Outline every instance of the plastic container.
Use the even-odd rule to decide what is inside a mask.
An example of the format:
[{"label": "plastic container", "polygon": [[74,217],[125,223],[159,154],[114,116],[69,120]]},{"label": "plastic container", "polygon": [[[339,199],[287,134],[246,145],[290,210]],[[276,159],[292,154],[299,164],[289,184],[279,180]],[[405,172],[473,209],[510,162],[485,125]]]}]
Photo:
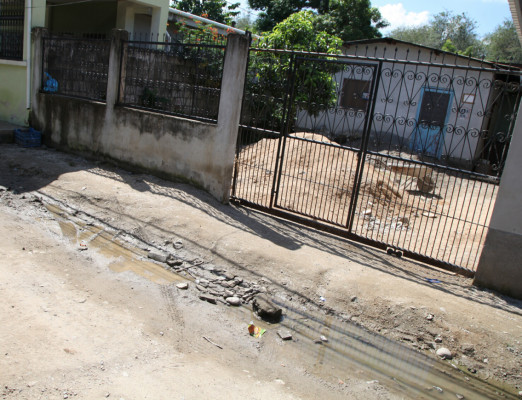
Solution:
[{"label": "plastic container", "polygon": [[29,127],[30,128],[19,129],[15,129],[15,143],[23,147],[37,147],[41,146],[41,132]]}]

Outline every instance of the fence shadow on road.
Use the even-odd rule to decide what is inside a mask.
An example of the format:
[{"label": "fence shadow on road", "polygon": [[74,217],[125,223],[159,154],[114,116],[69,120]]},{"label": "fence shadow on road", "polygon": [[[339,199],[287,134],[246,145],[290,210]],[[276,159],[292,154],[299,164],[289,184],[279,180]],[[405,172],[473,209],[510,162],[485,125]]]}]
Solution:
[{"label": "fence shadow on road", "polygon": [[[388,255],[381,250],[371,248],[353,241],[316,230],[287,220],[283,220],[248,208],[221,204],[209,194],[188,184],[168,181],[147,174],[129,172],[104,162],[87,160],[78,156],[53,150],[37,149],[23,149],[9,145],[2,145],[0,149],[0,184],[18,193],[27,193],[40,190],[53,182],[63,175],[83,171],[127,184],[134,190],[165,197],[194,208],[214,219],[237,229],[260,237],[288,250],[296,250],[305,246],[316,249],[378,271],[385,274],[438,290],[445,293],[516,314],[522,315],[522,302],[494,292],[474,287],[470,279],[452,274],[434,267],[411,260],[399,259]],[[224,254],[213,249],[207,249],[217,256],[239,268],[247,268],[236,263]],[[152,224],[154,228],[164,232],[166,237],[173,235],[158,224]],[[130,212],[120,212],[122,218],[138,219]],[[105,207],[99,202],[92,201],[92,205],[99,208]],[[140,224],[151,225],[150,221],[136,221]],[[248,272],[261,276],[257,270],[252,269]],[[107,211],[116,212],[107,206]],[[199,243],[193,242],[193,245],[200,247]],[[85,196],[84,200],[91,201]],[[308,301],[316,302],[313,298]]]}]

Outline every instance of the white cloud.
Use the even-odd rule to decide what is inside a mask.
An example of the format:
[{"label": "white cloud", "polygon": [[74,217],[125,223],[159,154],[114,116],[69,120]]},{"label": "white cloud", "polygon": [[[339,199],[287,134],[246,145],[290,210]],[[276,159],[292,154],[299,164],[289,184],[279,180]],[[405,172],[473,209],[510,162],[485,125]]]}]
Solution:
[{"label": "white cloud", "polygon": [[427,23],[429,19],[429,11],[413,12],[411,11],[409,12],[405,9],[402,3],[397,3],[395,4],[387,4],[383,6],[379,7],[379,9],[384,19],[386,19],[390,24],[385,30],[392,30],[399,27],[408,26],[418,26]]}]

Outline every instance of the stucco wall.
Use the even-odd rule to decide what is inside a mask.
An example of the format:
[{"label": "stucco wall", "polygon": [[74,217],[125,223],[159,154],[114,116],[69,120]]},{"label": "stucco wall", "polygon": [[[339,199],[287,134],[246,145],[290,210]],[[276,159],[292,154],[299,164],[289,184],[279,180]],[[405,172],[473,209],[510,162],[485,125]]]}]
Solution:
[{"label": "stucco wall", "polygon": [[32,0],[29,8],[29,0],[25,1],[26,8],[24,22],[24,30],[23,61],[0,60],[0,120],[21,125],[27,125],[29,113],[28,108],[28,96],[27,85],[30,84],[30,78],[31,74],[27,72],[27,66],[32,67],[32,61],[30,55],[30,28],[37,26],[42,26],[45,22],[45,0]]},{"label": "stucco wall", "polygon": [[9,122],[14,124],[27,125],[28,113],[26,102],[26,85],[27,81],[26,72],[26,62],[11,62],[0,60],[0,120]]},{"label": "stucco wall", "polygon": [[475,278],[475,284],[497,290],[522,300],[522,180],[521,176],[522,166],[522,157],[517,156],[522,154],[522,104],[518,110],[518,115],[503,173],[484,248],[480,259]]},{"label": "stucco wall", "polygon": [[211,163],[217,132],[217,125],[210,124],[128,108],[116,107],[112,110],[101,103],[39,93],[37,97],[39,113],[35,117],[38,128],[42,130],[48,144],[66,149],[90,152],[168,176],[179,178],[192,182],[214,193],[218,185],[219,166]]}]

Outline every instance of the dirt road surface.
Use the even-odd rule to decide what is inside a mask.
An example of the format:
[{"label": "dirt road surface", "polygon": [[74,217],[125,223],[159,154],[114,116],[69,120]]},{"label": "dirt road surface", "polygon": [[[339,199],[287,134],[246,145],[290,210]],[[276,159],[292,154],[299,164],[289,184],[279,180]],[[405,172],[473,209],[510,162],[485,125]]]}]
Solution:
[{"label": "dirt road surface", "polygon": [[[341,398],[368,399],[420,398],[373,367],[360,363],[347,367],[327,356],[328,343],[314,343],[321,335],[333,335],[334,326],[353,326],[436,360],[435,350],[446,346],[453,354],[453,359],[444,361],[473,378],[478,377],[517,395],[522,388],[521,369],[522,311],[521,302],[472,287],[470,280],[427,266],[394,258],[375,250],[248,210],[220,204],[205,193],[185,184],[168,182],[142,173],[132,173],[101,163],[47,149],[25,149],[2,144],[0,156],[0,398],[27,399],[185,399],[218,398],[294,399]],[[295,326],[294,341],[282,341],[277,334],[278,327],[257,320],[248,301],[240,308],[227,307],[221,300],[214,304],[199,300],[204,279],[197,272],[208,265],[272,297],[287,315],[298,312],[304,321],[317,321],[319,328],[307,337]],[[146,259],[149,251],[173,254],[189,267],[174,274],[167,264]],[[268,330],[259,340],[248,335],[247,326],[251,320]],[[187,291],[175,287],[181,281],[190,283]],[[430,386],[424,398],[435,398]]]}]

